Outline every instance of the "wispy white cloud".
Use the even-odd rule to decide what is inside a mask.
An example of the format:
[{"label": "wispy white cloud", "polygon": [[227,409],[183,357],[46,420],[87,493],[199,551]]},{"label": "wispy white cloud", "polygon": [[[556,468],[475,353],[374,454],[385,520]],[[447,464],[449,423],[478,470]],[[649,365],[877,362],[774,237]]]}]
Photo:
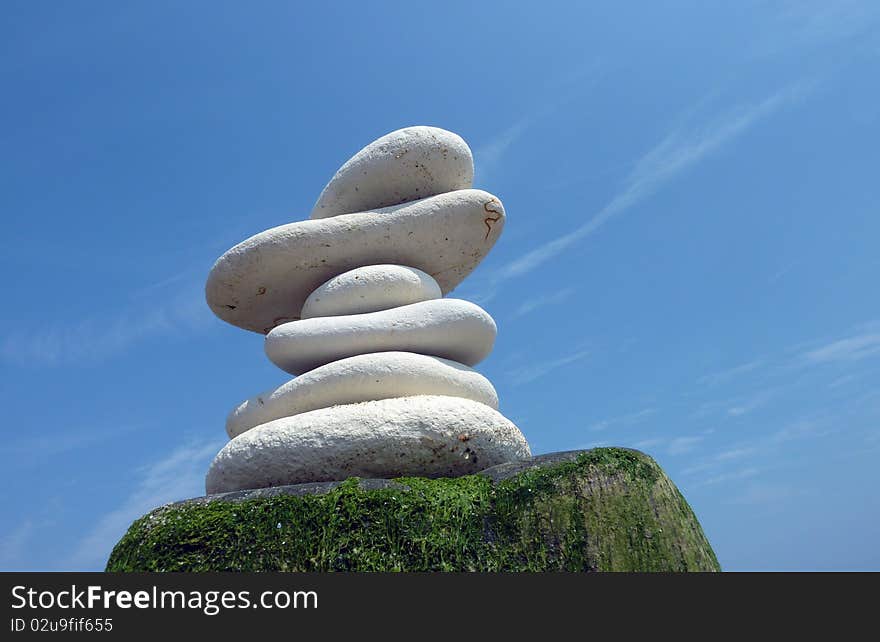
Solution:
[{"label": "wispy white cloud", "polygon": [[670,440],[666,448],[667,454],[676,456],[689,453],[696,449],[699,444],[704,440],[704,437],[699,435],[687,436],[677,437]]},{"label": "wispy white cloud", "polygon": [[819,348],[808,351],[803,356],[809,362],[817,364],[836,362],[852,362],[871,357],[880,356],[880,332],[869,332],[856,335],[830,343]]},{"label": "wispy white cloud", "polygon": [[749,467],[730,472],[724,473],[702,480],[696,484],[697,487],[714,485],[732,481],[738,481],[756,476],[760,472],[758,468]]},{"label": "wispy white cloud", "polygon": [[714,386],[722,383],[726,383],[743,375],[754,371],[761,367],[765,362],[761,359],[757,359],[752,361],[733,367],[708,374],[701,377],[697,380],[698,384],[710,386]]},{"label": "wispy white cloud", "polygon": [[520,317],[534,311],[548,306],[561,304],[569,300],[577,291],[573,288],[569,287],[547,294],[542,295],[525,301],[521,304],[514,313],[514,318]]},{"label": "wispy white cloud", "polygon": [[460,291],[456,291],[456,297],[462,298],[481,306],[485,306],[494,299],[498,292],[497,287],[490,285],[475,283],[470,283]]},{"label": "wispy white cloud", "polygon": [[508,375],[513,385],[520,385],[531,382],[539,378],[544,376],[557,369],[580,361],[588,357],[591,353],[589,349],[584,349],[563,357],[549,361],[517,367],[510,370]]},{"label": "wispy white cloud", "polygon": [[532,117],[524,117],[474,150],[475,168],[475,184],[488,181],[508,151],[522,136],[527,130],[533,121]]},{"label": "wispy white cloud", "polygon": [[658,412],[656,408],[646,408],[639,411],[619,416],[604,419],[589,426],[589,430],[596,432],[603,431],[612,426],[619,425],[629,426],[640,422],[649,417],[654,415]]},{"label": "wispy white cloud", "polygon": [[78,543],[66,566],[71,570],[102,570],[113,547],[133,521],[155,508],[170,502],[204,494],[204,477],[210,460],[222,446],[225,440],[212,438],[189,443],[178,447],[164,457],[140,469],[138,482],[130,494],[114,509],[102,516],[91,531]]},{"label": "wispy white cloud", "polygon": [[729,462],[737,460],[754,455],[758,452],[756,448],[752,447],[733,447],[714,454],[706,458],[701,461],[686,468],[681,471],[681,475],[689,475],[717,468]]},{"label": "wispy white cloud", "polygon": [[179,285],[184,288],[191,290],[194,283],[199,282],[206,276],[203,272],[204,265],[200,263],[143,286],[132,290],[132,298],[139,299],[146,295],[166,290],[171,286],[175,286]]},{"label": "wispy white cloud", "polygon": [[848,374],[834,380],[827,385],[828,389],[834,390],[845,386],[859,379],[856,375]]},{"label": "wispy white cloud", "polygon": [[121,438],[143,427],[137,424],[127,424],[105,428],[78,430],[70,430],[69,427],[62,433],[55,432],[30,436],[19,439],[10,439],[4,449],[4,453],[10,456],[5,466],[39,463],[50,457],[68,453],[85,447]]},{"label": "wispy white cloud", "polygon": [[[705,397],[706,391],[743,379],[753,392],[718,398],[709,398],[697,405],[690,413],[690,418],[699,419],[712,416],[717,419],[741,417],[765,406],[779,398],[806,385],[821,385],[828,391],[846,387],[845,393],[850,394],[849,406],[853,407],[861,401],[851,395],[859,392],[859,388],[849,384],[865,378],[865,372],[856,369],[854,364],[880,356],[880,322],[874,320],[860,324],[842,338],[832,341],[827,339],[802,341],[775,354],[768,354],[734,367],[705,375],[696,380],[705,389],[696,393],[689,390],[684,396],[690,400],[697,394]],[[816,381],[820,376],[818,368],[832,366],[843,366],[827,373],[834,375],[825,383]]]},{"label": "wispy white cloud", "polygon": [[[764,457],[773,454],[780,446],[803,440],[818,439],[837,433],[837,429],[829,427],[828,423],[816,419],[804,418],[789,423],[776,431],[750,439],[741,441],[718,452],[705,457],[681,471],[682,475],[690,476],[699,473],[717,471],[732,463]],[[730,475],[729,471],[718,475]]]},{"label": "wispy white cloud", "polygon": [[[532,127],[538,125],[573,97],[572,88],[582,92],[585,86],[595,84],[604,72],[605,66],[598,60],[582,62],[575,67],[559,70],[557,74],[545,78],[546,86],[540,105],[505,129],[499,132],[493,137],[474,148],[475,172],[475,184],[480,185],[491,179],[502,162],[505,156]],[[547,96],[553,97],[549,102]]]},{"label": "wispy white cloud", "polygon": [[788,263],[784,266],[772,274],[768,279],[768,284],[773,284],[779,280],[794,269],[798,265],[799,261],[793,261]]},{"label": "wispy white cloud", "polygon": [[659,445],[663,444],[666,440],[662,438],[648,438],[635,442],[633,445],[634,448],[641,450],[649,449]]},{"label": "wispy white cloud", "polygon": [[[734,396],[711,399],[703,402],[696,406],[689,416],[694,419],[704,419],[711,416],[716,420],[740,417],[753,412],[767,405],[786,391],[792,388],[796,384],[789,381],[780,384],[778,380],[772,385],[763,384],[756,390]],[[754,386],[754,381],[748,383]]]},{"label": "wispy white cloud", "polygon": [[719,453],[714,456],[715,461],[724,462],[742,458],[753,454],[757,451],[753,448],[742,447],[738,448],[733,448],[719,452]]},{"label": "wispy white cloud", "polygon": [[574,445],[573,449],[578,450],[585,450],[595,448],[605,447],[615,445],[611,442],[606,440],[602,440],[598,441],[594,441],[584,442]]},{"label": "wispy white cloud", "polygon": [[0,342],[0,359],[20,365],[41,366],[56,366],[74,363],[95,363],[122,353],[134,345],[148,338],[158,335],[203,329],[212,319],[200,286],[190,283],[189,287],[177,289],[177,293],[164,296],[143,296],[134,304],[129,304],[116,311],[79,320],[62,320],[8,335]]},{"label": "wispy white cloud", "polygon": [[707,432],[700,435],[686,435],[670,437],[651,437],[637,441],[632,445],[638,449],[661,449],[667,454],[673,456],[677,456],[689,453],[695,450],[705,439]]},{"label": "wispy white cloud", "polygon": [[820,0],[793,0],[777,4],[778,12],[774,20],[769,21],[766,34],[754,44],[753,54],[759,56],[773,55],[785,52],[795,52],[802,53],[806,49],[825,46],[838,42],[848,42],[877,30],[880,25],[880,6],[876,2],[861,0],[838,0],[831,2]]},{"label": "wispy white cloud", "polygon": [[739,137],[760,121],[768,117],[785,105],[796,101],[807,92],[806,85],[798,84],[783,89],[756,104],[733,109],[706,125],[674,130],[638,161],[618,194],[586,223],[572,231],[547,242],[504,266],[496,272],[495,278],[500,281],[524,275],[590,236],[611,219],[623,213],[653,194],[662,186]]},{"label": "wispy white cloud", "polygon": [[738,398],[714,399],[700,403],[689,415],[691,419],[704,419],[708,417],[730,416],[729,409],[735,407],[737,403],[741,403],[742,397]]},{"label": "wispy white cloud", "polygon": [[739,447],[750,448],[756,451],[767,451],[772,448],[792,442],[808,439],[816,439],[825,437],[838,433],[839,429],[836,425],[836,415],[832,414],[827,418],[806,417],[789,422],[780,429],[745,443],[741,443]]},{"label": "wispy white cloud", "polygon": [[34,522],[30,519],[25,519],[9,532],[0,537],[0,571],[5,571],[19,568],[22,564],[23,559],[26,548],[35,528]]},{"label": "wispy white cloud", "polygon": [[573,86],[582,90],[586,86],[595,84],[609,69],[601,59],[593,59],[595,60],[582,61],[578,66],[571,68],[559,70],[556,74],[548,78],[547,87],[548,91],[555,94],[561,91],[569,91]]},{"label": "wispy white cloud", "polygon": [[727,408],[727,414],[732,417],[738,417],[750,413],[759,408],[767,404],[776,394],[776,389],[765,389],[747,397],[741,398],[733,405]]},{"label": "wispy white cloud", "polygon": [[821,422],[813,419],[802,419],[793,422],[770,434],[763,442],[766,446],[776,446],[797,440],[826,437],[838,431],[829,427]]},{"label": "wispy white cloud", "polygon": [[752,483],[744,492],[736,496],[727,503],[733,504],[752,505],[771,504],[775,504],[789,499],[797,493],[790,486],[778,484],[760,483]]}]

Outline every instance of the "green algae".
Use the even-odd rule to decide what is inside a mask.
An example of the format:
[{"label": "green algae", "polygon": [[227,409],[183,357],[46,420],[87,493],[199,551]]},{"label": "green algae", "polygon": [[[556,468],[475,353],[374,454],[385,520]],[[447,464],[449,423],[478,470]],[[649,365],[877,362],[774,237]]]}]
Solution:
[{"label": "green algae", "polygon": [[324,494],[271,496],[235,502],[219,500],[163,506],[134,522],[109,556],[107,571],[718,571],[719,564],[696,518],[680,492],[651,458],[632,449],[598,448],[578,454],[576,460],[535,467],[495,483],[482,474],[450,479],[399,478],[391,488],[364,490],[357,479],[350,479]]}]

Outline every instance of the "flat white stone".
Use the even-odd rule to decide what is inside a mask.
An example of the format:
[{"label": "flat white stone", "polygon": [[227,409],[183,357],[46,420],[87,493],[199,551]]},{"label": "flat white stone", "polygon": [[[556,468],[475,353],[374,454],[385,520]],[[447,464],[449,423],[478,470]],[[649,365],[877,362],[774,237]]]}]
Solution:
[{"label": "flat white stone", "polygon": [[364,313],[378,311],[442,297],[442,291],[437,283],[431,276],[420,270],[403,266],[386,264],[361,267],[334,277],[319,287],[306,299],[301,312],[301,319],[317,317]]},{"label": "flat white stone", "polygon": [[367,478],[392,478],[400,476],[438,477],[471,474],[494,465],[531,456],[528,445],[518,428],[499,413],[484,404],[465,399],[443,396],[413,396],[324,408],[263,424],[229,441],[213,460],[206,478],[207,494],[317,481],[342,480],[352,476]]},{"label": "flat white stone", "polygon": [[440,395],[465,398],[488,405],[494,409],[498,407],[497,393],[488,379],[465,365],[441,358],[406,352],[382,352],[345,358],[314,369],[274,389],[245,401],[229,414],[226,424],[227,434],[232,438],[256,426],[278,419],[332,406],[391,398],[421,395]]},{"label": "flat white stone", "polygon": [[472,153],[465,141],[456,134],[436,127],[416,126],[394,131],[367,145],[342,166],[323,190],[309,218],[317,219],[389,206],[455,190],[470,188],[473,182],[474,168]]},{"label": "flat white stone", "polygon": [[266,337],[264,346],[267,357],[281,369],[294,375],[303,373],[333,361],[361,354],[391,351],[412,352],[445,358],[470,366],[480,362],[491,352],[497,331],[496,324],[489,314],[474,303],[457,299],[436,299],[371,313],[307,319],[286,323],[274,328]]},{"label": "flat white stone", "polygon": [[468,189],[451,192],[379,210],[343,215],[326,219],[297,222],[267,230],[238,244],[219,258],[209,274],[206,286],[206,301],[218,317],[234,325],[257,332],[266,333],[279,324],[298,319],[306,298],[319,286],[339,274],[361,266],[387,263],[414,267],[433,276],[445,295],[461,282],[487,254],[501,233],[505,218],[503,206],[497,198],[484,191]]}]

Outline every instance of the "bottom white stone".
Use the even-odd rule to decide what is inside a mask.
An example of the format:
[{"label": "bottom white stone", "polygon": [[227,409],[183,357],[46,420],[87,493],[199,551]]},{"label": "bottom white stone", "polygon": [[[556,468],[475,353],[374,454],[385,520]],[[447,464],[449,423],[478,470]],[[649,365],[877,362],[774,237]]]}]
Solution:
[{"label": "bottom white stone", "polygon": [[524,436],[513,423],[485,404],[461,398],[442,396],[412,396],[330,407],[272,421],[253,428],[228,442],[212,462],[206,478],[207,494],[318,481],[342,480],[354,476],[365,478],[391,478],[400,476],[451,477],[474,473],[499,463],[530,457],[530,451]]}]

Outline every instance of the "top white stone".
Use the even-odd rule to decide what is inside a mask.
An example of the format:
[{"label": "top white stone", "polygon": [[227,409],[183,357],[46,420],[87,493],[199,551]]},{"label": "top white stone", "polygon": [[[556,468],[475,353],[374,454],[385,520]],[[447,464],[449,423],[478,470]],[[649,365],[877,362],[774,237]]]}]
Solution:
[{"label": "top white stone", "polygon": [[390,264],[410,266],[431,275],[446,295],[459,284],[480,262],[500,236],[505,220],[503,204],[491,194],[478,189],[463,189],[377,210],[291,223],[262,232],[240,243],[223,254],[211,269],[205,288],[206,299],[213,312],[220,318],[234,325],[265,334],[282,323],[299,319],[306,298],[317,288],[336,275],[365,265]]},{"label": "top white stone", "polygon": [[418,269],[399,265],[372,265],[355,269],[336,276],[317,288],[305,301],[300,317],[304,319],[319,317],[358,314],[379,311],[442,297],[442,291],[436,280],[428,274]]},{"label": "top white stone", "polygon": [[465,141],[456,134],[436,127],[416,126],[394,131],[374,141],[359,151],[341,167],[323,190],[310,215],[311,220],[386,207],[451,191],[470,188],[473,182],[474,168],[472,153]]}]

